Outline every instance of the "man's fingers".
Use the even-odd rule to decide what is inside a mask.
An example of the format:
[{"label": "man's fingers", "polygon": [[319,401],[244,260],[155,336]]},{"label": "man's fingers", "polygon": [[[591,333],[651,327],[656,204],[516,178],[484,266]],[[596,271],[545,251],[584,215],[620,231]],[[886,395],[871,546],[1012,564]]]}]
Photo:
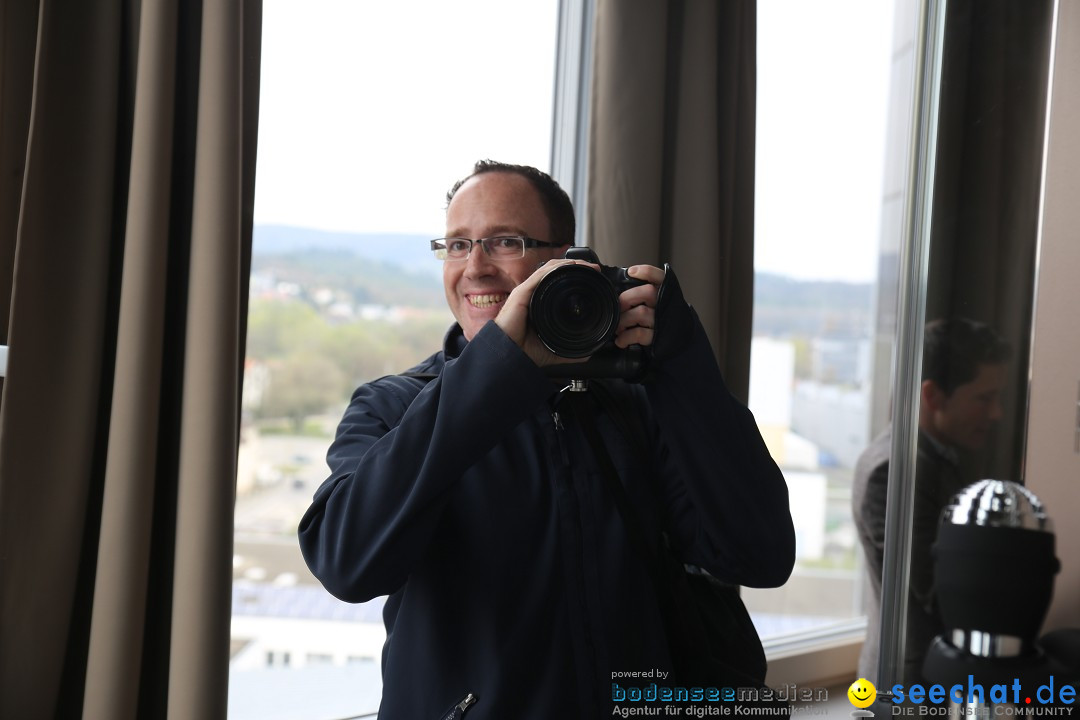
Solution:
[{"label": "man's fingers", "polygon": [[655,312],[653,308],[643,305],[639,305],[628,310],[620,314],[619,323],[616,332],[618,333],[633,327],[653,328],[655,318]]},{"label": "man's fingers", "polygon": [[632,345],[648,346],[652,344],[654,337],[654,332],[652,328],[634,327],[621,332],[617,335],[614,342],[617,347],[624,349]]},{"label": "man's fingers", "polygon": [[665,277],[665,271],[661,268],[649,265],[635,265],[627,268],[628,274],[635,279],[646,282],[655,286],[659,286],[663,281]]},{"label": "man's fingers", "polygon": [[665,271],[655,266],[645,265],[635,265],[627,268],[628,275],[635,280],[643,281],[647,284],[634,287],[622,292],[619,299],[621,308],[624,312],[637,305],[646,305],[650,307],[655,307],[660,286],[665,278]]},{"label": "man's fingers", "polygon": [[620,309],[623,313],[635,307],[642,306],[655,307],[658,294],[657,286],[649,285],[644,285],[631,288],[621,293],[619,297]]}]

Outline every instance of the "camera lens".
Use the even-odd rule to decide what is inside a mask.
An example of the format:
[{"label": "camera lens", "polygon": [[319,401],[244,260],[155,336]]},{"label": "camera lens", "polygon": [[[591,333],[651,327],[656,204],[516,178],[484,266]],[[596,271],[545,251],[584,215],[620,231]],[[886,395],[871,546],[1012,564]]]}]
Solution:
[{"label": "camera lens", "polygon": [[564,265],[547,274],[537,287],[530,302],[530,319],[540,339],[549,350],[561,357],[576,358],[589,356],[605,345],[614,336],[619,316],[618,296],[610,281],[594,269],[579,265]]}]

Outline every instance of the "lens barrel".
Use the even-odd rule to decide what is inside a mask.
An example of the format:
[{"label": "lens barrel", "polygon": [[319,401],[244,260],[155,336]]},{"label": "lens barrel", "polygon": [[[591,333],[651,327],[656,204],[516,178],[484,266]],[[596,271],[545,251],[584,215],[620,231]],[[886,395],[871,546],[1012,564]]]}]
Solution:
[{"label": "lens barrel", "polygon": [[539,338],[552,353],[564,358],[580,358],[590,356],[614,338],[620,316],[618,294],[611,281],[591,267],[579,265],[565,265],[554,269],[541,280],[531,298],[529,310],[530,319]]}]

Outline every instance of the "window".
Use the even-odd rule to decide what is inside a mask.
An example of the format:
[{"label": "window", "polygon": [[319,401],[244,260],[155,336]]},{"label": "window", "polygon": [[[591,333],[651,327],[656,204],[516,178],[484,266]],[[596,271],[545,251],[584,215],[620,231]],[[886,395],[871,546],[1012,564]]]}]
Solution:
[{"label": "window", "polygon": [[451,319],[442,291],[440,265],[432,258],[426,240],[443,235],[446,190],[482,157],[550,168],[557,1],[428,0],[405,3],[361,3],[351,0],[267,1],[264,6],[262,82],[253,258],[236,520],[229,718],[343,717],[376,711],[381,693],[382,599],[356,606],[334,600],[309,573],[299,553],[295,527],[328,470],[323,459],[350,393],[358,384],[387,373],[401,372],[438,349]]},{"label": "window", "polygon": [[[809,4],[783,0],[766,0],[758,4],[758,106],[755,233],[755,303],[749,403],[773,455],[787,478],[797,539],[797,564],[791,580],[780,590],[744,590],[744,598],[766,643],[796,633],[838,626],[862,615],[863,579],[850,499],[854,463],[880,426],[879,406],[887,406],[889,352],[875,347],[878,282],[888,282],[878,255],[883,231],[892,221],[886,214],[886,145],[893,57],[894,4],[841,0]],[[885,362],[885,383],[875,368]]]},{"label": "window", "polygon": [[[336,602],[310,576],[296,546],[295,526],[328,471],[322,459],[350,391],[361,382],[406,368],[436,350],[450,318],[426,240],[442,234],[445,191],[484,156],[551,169],[557,0],[505,3],[500,0],[383,4],[325,0],[299,4],[268,0],[264,9],[262,99],[251,304],[237,508],[230,718],[304,716],[346,716],[375,711],[379,703],[382,642],[381,599],[360,606]],[[793,0],[759,2],[755,341],[752,350],[751,407],[788,480],[798,533],[799,559],[793,579],[781,590],[744,591],[748,606],[766,640],[853,620],[861,614],[861,580],[850,510],[851,468],[888,402],[880,368],[890,360],[875,343],[878,283],[896,282],[878,249],[884,228],[893,226],[885,183],[893,4],[842,0],[807,7]],[[559,157],[561,173],[580,187],[580,157]],[[583,0],[572,4],[588,16],[593,5]],[[575,109],[580,124],[588,103]]]}]

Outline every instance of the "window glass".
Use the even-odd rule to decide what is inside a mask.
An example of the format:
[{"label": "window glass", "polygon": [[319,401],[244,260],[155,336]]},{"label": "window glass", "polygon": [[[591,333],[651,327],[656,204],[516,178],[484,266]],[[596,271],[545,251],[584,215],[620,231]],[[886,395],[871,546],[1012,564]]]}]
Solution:
[{"label": "window glass", "polygon": [[345,0],[268,0],[264,3],[260,120],[250,304],[237,491],[229,718],[324,718],[354,716],[377,711],[381,688],[382,598],[358,605],[336,601],[312,578],[299,552],[295,529],[316,488],[328,476],[325,454],[350,393],[360,383],[410,367],[438,349],[451,319],[442,291],[440,262],[433,258],[427,241],[444,233],[445,191],[483,157],[549,169],[557,0],[413,0],[406,3]]},{"label": "window glass", "polygon": [[894,12],[893,2],[764,0],[758,3],[758,43],[755,244],[755,299],[749,404],[772,453],[787,478],[797,542],[797,564],[789,583],[777,590],[744,589],[744,597],[764,640],[827,626],[862,615],[862,573],[851,507],[851,489],[855,462],[878,428],[879,402],[890,390],[874,367],[889,362],[888,347],[875,347],[879,291],[881,239],[892,221],[886,208],[886,128],[889,112]]}]

